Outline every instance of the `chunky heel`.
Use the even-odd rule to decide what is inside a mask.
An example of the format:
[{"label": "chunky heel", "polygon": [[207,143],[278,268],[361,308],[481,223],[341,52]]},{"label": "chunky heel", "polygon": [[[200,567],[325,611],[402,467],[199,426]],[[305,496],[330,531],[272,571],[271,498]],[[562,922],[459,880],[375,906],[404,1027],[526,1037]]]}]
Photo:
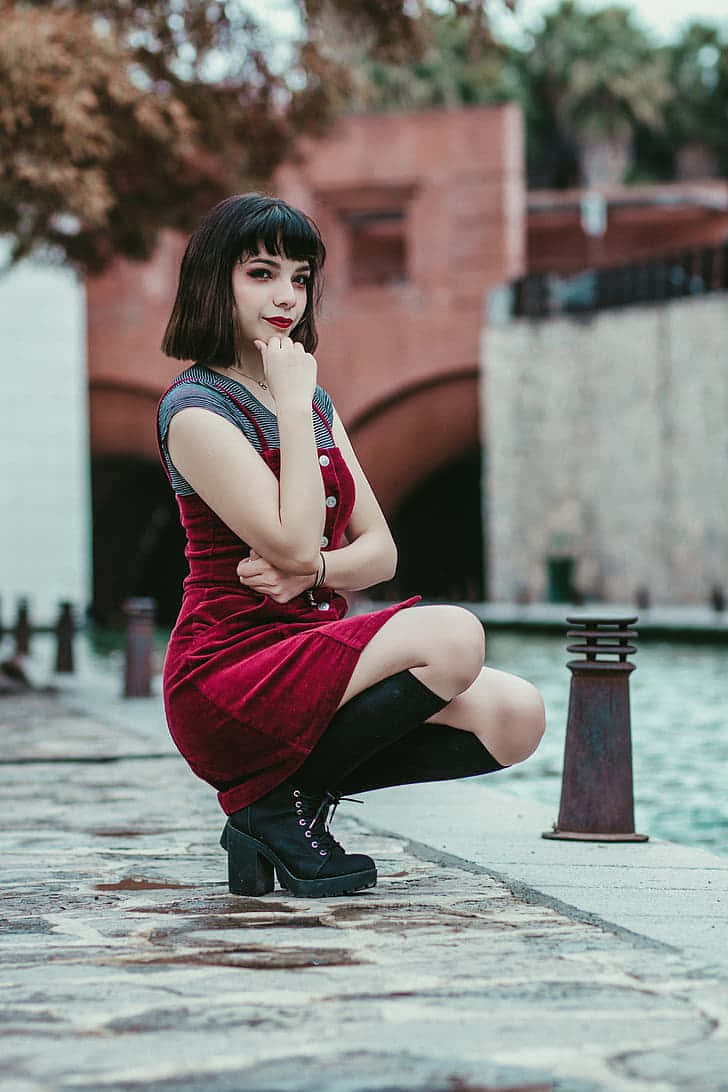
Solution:
[{"label": "chunky heel", "polygon": [[377,880],[376,865],[370,857],[362,854],[347,854],[333,837],[328,826],[328,818],[335,810],[340,798],[337,794],[328,792],[312,794],[284,783],[264,797],[231,815],[220,842],[228,852],[230,891],[237,894],[266,894],[274,890],[274,875],[281,887],[294,896],[313,898],[340,895],[375,886]]},{"label": "chunky heel", "polygon": [[221,838],[221,844],[227,849],[228,859],[228,883],[230,893],[239,895],[258,896],[271,893],[274,889],[274,866],[259,852],[256,842],[227,823]]}]

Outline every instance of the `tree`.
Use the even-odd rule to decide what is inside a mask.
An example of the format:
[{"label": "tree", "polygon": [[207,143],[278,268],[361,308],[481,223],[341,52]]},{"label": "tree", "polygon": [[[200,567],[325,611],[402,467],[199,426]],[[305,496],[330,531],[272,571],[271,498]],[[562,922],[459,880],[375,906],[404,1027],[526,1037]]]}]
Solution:
[{"label": "tree", "polygon": [[350,59],[358,76],[345,104],[349,111],[414,110],[437,106],[449,107],[509,101],[521,98],[522,92],[514,52],[494,39],[479,12],[459,13],[455,11],[439,13],[424,9],[417,24],[420,46],[419,54],[399,63],[371,56],[369,51],[359,47],[358,54]]},{"label": "tree", "polygon": [[561,138],[573,147],[580,165],[582,181],[587,184],[622,181],[629,164],[632,141],[638,124],[650,131],[659,130],[663,124],[663,113],[673,94],[667,57],[654,47],[648,36],[635,24],[629,9],[613,6],[590,12],[580,9],[573,0],[563,0],[558,8],[544,17],[542,28],[534,33],[532,47],[526,55],[526,68],[535,88],[550,105]]},{"label": "tree", "polygon": [[[271,44],[239,0],[25,0],[0,0],[3,31],[0,41],[0,230],[14,238],[13,260],[50,243],[58,254],[89,270],[99,270],[116,253],[142,259],[150,254],[160,227],[190,228],[213,201],[238,188],[263,184],[303,130],[319,132],[347,91],[347,69],[322,48],[320,28],[329,12],[347,20],[351,33],[368,42],[373,54],[390,57],[420,48],[407,0],[297,0],[305,31],[288,73],[280,75],[269,62]],[[467,8],[482,8],[480,0]]]},{"label": "tree", "polygon": [[687,26],[676,42],[666,49],[671,82],[675,90],[675,94],[666,111],[665,138],[675,157],[677,174],[681,176],[705,176],[728,170],[728,41],[717,27],[699,22],[693,22]]}]

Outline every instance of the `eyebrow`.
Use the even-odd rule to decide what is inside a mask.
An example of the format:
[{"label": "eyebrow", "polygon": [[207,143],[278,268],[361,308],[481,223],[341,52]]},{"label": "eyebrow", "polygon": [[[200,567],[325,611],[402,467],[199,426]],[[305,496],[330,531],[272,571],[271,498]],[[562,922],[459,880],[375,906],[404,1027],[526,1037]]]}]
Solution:
[{"label": "eyebrow", "polygon": [[[277,260],[262,257],[255,255],[246,260],[249,262],[258,262],[276,269],[280,268],[281,263]],[[304,271],[309,272],[311,271],[310,263],[307,262],[296,267],[296,272]]]}]

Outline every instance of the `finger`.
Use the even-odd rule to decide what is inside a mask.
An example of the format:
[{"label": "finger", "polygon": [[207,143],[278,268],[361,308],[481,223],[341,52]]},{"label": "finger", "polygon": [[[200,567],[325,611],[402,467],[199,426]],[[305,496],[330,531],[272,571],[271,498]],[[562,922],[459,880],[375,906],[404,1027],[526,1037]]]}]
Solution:
[{"label": "finger", "polygon": [[271,594],[272,586],[266,581],[258,578],[247,582],[247,586],[259,593],[264,594]]},{"label": "finger", "polygon": [[243,574],[247,580],[257,580],[266,579],[270,581],[273,578],[271,573],[264,564],[256,563],[252,566],[248,566],[244,571]]}]

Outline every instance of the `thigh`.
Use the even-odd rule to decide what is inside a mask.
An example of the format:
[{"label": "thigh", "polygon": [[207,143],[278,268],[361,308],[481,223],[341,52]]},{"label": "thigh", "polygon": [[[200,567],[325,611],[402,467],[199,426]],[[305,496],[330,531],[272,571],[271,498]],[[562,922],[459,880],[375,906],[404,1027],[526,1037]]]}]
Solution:
[{"label": "thigh", "polygon": [[448,700],[471,684],[482,666],[484,655],[484,633],[481,623],[473,614],[463,608],[449,605],[417,606],[398,613],[388,620],[362,650],[342,699],[343,704],[356,694],[389,676],[404,670],[410,670],[436,693]]}]

